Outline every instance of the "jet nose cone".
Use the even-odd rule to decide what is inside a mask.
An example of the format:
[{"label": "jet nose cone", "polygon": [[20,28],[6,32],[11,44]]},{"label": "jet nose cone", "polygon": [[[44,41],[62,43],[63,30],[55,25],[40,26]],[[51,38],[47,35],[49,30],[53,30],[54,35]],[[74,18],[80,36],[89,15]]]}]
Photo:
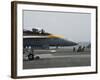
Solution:
[{"label": "jet nose cone", "polygon": [[79,44],[78,43],[72,42],[70,42],[70,46],[74,46]]},{"label": "jet nose cone", "polygon": [[78,45],[78,43],[73,42],[72,44],[74,45]]}]

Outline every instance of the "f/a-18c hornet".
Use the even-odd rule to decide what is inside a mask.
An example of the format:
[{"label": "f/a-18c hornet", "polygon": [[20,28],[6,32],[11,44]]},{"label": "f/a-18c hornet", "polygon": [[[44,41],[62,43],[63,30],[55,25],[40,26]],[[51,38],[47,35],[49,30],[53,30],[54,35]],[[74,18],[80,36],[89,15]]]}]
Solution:
[{"label": "f/a-18c hornet", "polygon": [[55,35],[47,32],[44,31],[46,30],[41,29],[41,30],[34,28],[31,30],[23,30],[23,45],[24,59],[26,55],[27,57],[27,59],[30,60],[34,60],[36,58],[37,59],[41,58],[38,56],[35,57],[35,52],[33,51],[37,50],[41,50],[41,53],[46,54],[45,51],[49,51],[50,55],[51,53],[55,53],[57,49],[59,49],[61,47],[73,46],[77,45],[77,43],[64,39],[63,36],[59,35]]}]

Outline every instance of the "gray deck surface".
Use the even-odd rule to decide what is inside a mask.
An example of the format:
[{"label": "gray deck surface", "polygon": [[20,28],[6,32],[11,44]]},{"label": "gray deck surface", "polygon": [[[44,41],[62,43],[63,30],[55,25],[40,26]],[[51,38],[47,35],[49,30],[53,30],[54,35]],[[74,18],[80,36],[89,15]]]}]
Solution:
[{"label": "gray deck surface", "polygon": [[64,67],[73,67],[86,66],[90,66],[91,64],[91,55],[89,50],[82,52],[74,52],[70,50],[61,50],[63,49],[59,50],[61,49],[57,50],[57,52],[53,53],[48,52],[48,50],[39,50],[35,51],[35,55],[41,56],[40,57],[40,59],[38,60],[36,60],[28,61],[29,60],[23,61],[23,69],[29,69],[44,68],[49,68]]}]

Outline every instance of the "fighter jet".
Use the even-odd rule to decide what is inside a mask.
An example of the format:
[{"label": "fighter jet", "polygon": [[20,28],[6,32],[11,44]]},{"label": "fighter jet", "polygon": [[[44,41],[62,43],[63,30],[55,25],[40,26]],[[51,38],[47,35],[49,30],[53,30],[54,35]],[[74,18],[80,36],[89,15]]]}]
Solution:
[{"label": "fighter jet", "polygon": [[25,47],[29,47],[29,46],[33,48],[38,49],[38,48],[41,49],[49,49],[50,46],[53,46],[54,48],[54,46],[58,48],[58,47],[62,47],[71,46],[77,45],[77,43],[75,43],[75,42],[64,39],[63,36],[57,35],[56,35],[49,33],[45,32],[43,29],[40,31],[37,29],[32,29],[32,31],[27,30],[25,31],[24,29],[23,34],[23,45],[25,49]]},{"label": "fighter jet", "polygon": [[[72,41],[69,41],[69,40],[62,38],[64,37],[60,35],[56,35],[46,32],[44,32],[46,31],[42,29],[40,30],[39,30],[35,28],[33,28],[32,31],[28,30],[24,30],[23,33],[23,46],[25,50],[25,48],[38,49],[50,49],[50,47],[55,47],[57,49],[60,47],[74,46],[78,44]],[[31,56],[30,60],[32,57],[33,56],[34,56],[32,53],[34,52],[29,53],[31,54]],[[57,51],[51,50],[51,52],[55,52]]]}]

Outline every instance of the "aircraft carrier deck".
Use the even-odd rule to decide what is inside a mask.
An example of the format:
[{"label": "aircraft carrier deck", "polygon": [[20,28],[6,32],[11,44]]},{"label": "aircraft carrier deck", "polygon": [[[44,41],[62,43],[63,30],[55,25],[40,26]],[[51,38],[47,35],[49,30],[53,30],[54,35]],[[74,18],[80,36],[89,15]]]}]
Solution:
[{"label": "aircraft carrier deck", "polygon": [[74,67],[87,66],[91,66],[91,57],[90,50],[88,49],[83,52],[73,52],[72,50],[68,49],[57,49],[56,52],[50,53],[50,50],[36,50],[35,53],[36,51],[35,55],[40,56],[40,59],[38,60],[34,60],[28,61],[30,60],[24,60],[23,63],[23,69],[34,69],[38,68],[36,69],[43,68],[50,68],[65,67]]}]

